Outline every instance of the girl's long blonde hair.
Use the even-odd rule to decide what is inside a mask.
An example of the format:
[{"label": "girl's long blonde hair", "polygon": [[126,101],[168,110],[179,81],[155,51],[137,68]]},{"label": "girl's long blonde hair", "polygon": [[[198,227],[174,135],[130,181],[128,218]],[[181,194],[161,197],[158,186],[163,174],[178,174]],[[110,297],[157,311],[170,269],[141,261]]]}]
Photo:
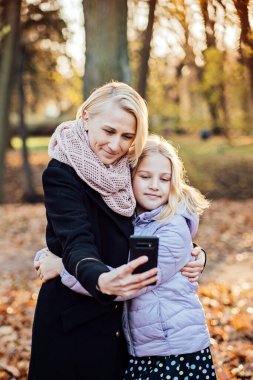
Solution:
[{"label": "girl's long blonde hair", "polygon": [[186,183],[186,176],[183,164],[175,148],[161,136],[154,135],[150,135],[147,140],[137,164],[132,171],[132,176],[134,176],[141,162],[144,158],[157,153],[167,158],[170,162],[172,171],[170,192],[167,205],[163,209],[161,213],[156,219],[160,221],[172,216],[175,214],[179,206],[183,205],[189,213],[201,215],[206,208],[208,208],[210,203],[200,191]]},{"label": "girl's long blonde hair", "polygon": [[148,112],[146,103],[144,100],[133,88],[126,84],[121,82],[112,81],[94,90],[91,94],[78,109],[76,117],[77,119],[82,117],[85,110],[90,116],[99,114],[108,103],[112,103],[124,110],[134,115],[136,122],[136,135],[133,143],[129,151],[129,157],[131,165],[136,165],[139,157],[142,151],[148,135]]}]

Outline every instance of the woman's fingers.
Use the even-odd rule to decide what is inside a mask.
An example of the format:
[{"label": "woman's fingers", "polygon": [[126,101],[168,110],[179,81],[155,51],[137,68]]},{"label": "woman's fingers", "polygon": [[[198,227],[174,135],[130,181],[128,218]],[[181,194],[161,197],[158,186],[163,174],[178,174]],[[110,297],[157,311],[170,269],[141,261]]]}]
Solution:
[{"label": "woman's fingers", "polygon": [[198,245],[197,247],[194,247],[192,251],[192,256],[196,256],[195,257],[199,255],[201,253],[201,249]]},{"label": "woman's fingers", "polygon": [[128,291],[135,293],[143,288],[155,283],[156,282],[158,281],[158,276],[156,275],[144,281],[137,283],[128,285],[124,290],[126,292],[130,292]]},{"label": "woman's fingers", "polygon": [[35,261],[37,262],[34,262],[34,268],[37,270],[40,266],[40,262],[39,261]]},{"label": "woman's fingers", "polygon": [[107,273],[103,273],[99,276],[98,281],[98,286],[104,294],[112,294],[116,295],[123,296],[129,295],[129,289],[139,290],[144,287],[156,281],[157,279],[156,274],[157,276],[158,269],[156,268],[151,269],[143,273],[137,274],[132,274],[135,269],[148,261],[148,256],[142,256],[138,258]]},{"label": "woman's fingers", "polygon": [[201,261],[191,261],[193,262],[189,262],[186,266],[182,268],[184,270],[185,269],[190,271],[195,268],[203,268],[203,262]]},{"label": "woman's fingers", "polygon": [[191,267],[187,265],[188,266],[186,266],[183,268],[181,270],[182,274],[184,272],[190,273],[199,272],[203,269],[203,266],[202,265],[198,266],[200,265],[192,267]]},{"label": "woman's fingers", "polygon": [[37,272],[37,276],[43,281],[44,276],[43,275],[41,271],[41,269],[39,265]]},{"label": "woman's fingers", "polygon": [[124,288],[124,287],[128,287],[130,285],[136,285],[142,287],[140,284],[147,280],[148,280],[153,277],[156,276],[158,270],[157,268],[153,268],[148,271],[138,274],[129,274],[128,269],[126,271],[123,269],[122,273],[119,274],[119,287]]},{"label": "woman's fingers", "polygon": [[194,272],[182,272],[182,275],[184,275],[190,278],[192,278],[198,276],[199,276],[200,272],[195,270]]},{"label": "woman's fingers", "polygon": [[188,270],[181,270],[182,275],[183,275],[189,278],[195,277],[200,275],[202,271],[201,268],[191,268]]},{"label": "woman's fingers", "polygon": [[131,261],[127,264],[126,263],[125,273],[127,273],[131,274],[135,269],[148,261],[148,257],[144,255],[140,257]]},{"label": "woman's fingers", "polygon": [[138,284],[150,279],[152,277],[156,276],[158,271],[158,269],[157,268],[153,268],[149,270],[140,274],[136,274],[132,275],[132,283]]},{"label": "woman's fingers", "polygon": [[120,272],[119,277],[123,278],[127,278],[131,276],[131,281],[134,282],[139,282],[144,280],[156,274],[158,270],[157,268],[153,268],[145,272],[138,274],[132,274],[136,268],[140,266],[148,261],[148,257],[144,255],[136,259],[131,261],[127,264],[123,266],[118,268]]},{"label": "woman's fingers", "polygon": [[197,282],[199,279],[199,275],[191,278],[189,278],[190,283],[191,282]]},{"label": "woman's fingers", "polygon": [[187,267],[194,267],[203,266],[204,264],[204,259],[203,261],[201,257],[200,259],[198,259],[194,261],[189,262],[186,266]]}]

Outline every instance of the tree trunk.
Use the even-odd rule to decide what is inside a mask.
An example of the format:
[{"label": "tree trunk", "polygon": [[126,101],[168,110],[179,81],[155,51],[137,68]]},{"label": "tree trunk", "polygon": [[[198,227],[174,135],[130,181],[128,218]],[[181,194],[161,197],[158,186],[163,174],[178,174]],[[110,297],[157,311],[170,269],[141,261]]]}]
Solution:
[{"label": "tree trunk", "polygon": [[[210,113],[212,124],[212,128],[213,132],[217,131],[218,133],[223,123],[223,130],[224,134],[229,142],[230,137],[229,124],[229,119],[227,110],[226,97],[224,92],[225,88],[224,82],[220,82],[219,86],[221,94],[220,101],[219,103],[212,103],[211,105],[207,98],[208,108]],[[206,51],[211,48],[212,49],[217,49],[216,45],[215,32],[215,21],[210,18],[208,10],[209,0],[200,0],[200,5],[205,27],[206,39],[207,47]],[[219,116],[220,113],[219,111],[220,109],[223,116],[223,122]],[[220,74],[223,78],[224,66]],[[206,68],[202,68],[202,75],[205,69]],[[215,10],[216,12],[216,5],[213,4]],[[222,2],[218,1],[221,5],[222,5]]]},{"label": "tree trunk", "polygon": [[215,47],[216,45],[214,30],[215,28],[215,24],[214,20],[211,20],[209,16],[208,9],[208,0],[200,0],[200,5],[203,18],[205,27],[206,40],[207,48],[210,47]]},{"label": "tree trunk", "polygon": [[25,99],[23,79],[24,67],[23,62],[24,58],[23,54],[22,47],[20,47],[19,52],[19,59],[18,82],[18,87],[19,109],[19,131],[22,142],[22,158],[23,162],[22,164],[24,183],[24,193],[23,200],[32,203],[37,201],[37,195],[34,187],[32,175],[32,171],[29,162],[28,155],[28,151],[26,141],[27,137],[27,133],[25,125],[24,113],[25,105]]},{"label": "tree trunk", "polygon": [[217,106],[212,104],[208,102],[208,108],[210,113],[211,121],[211,128],[213,133],[215,134],[220,132],[221,130],[220,120],[219,117],[218,112],[218,108]]},{"label": "tree trunk", "polygon": [[84,78],[84,98],[88,97],[92,90],[112,80],[118,80],[130,84],[131,79],[128,56],[127,31],[127,0],[112,0],[108,1],[100,0],[83,0],[83,6],[85,25],[86,47],[85,73]]},{"label": "tree trunk", "polygon": [[21,0],[4,0],[3,2],[5,14],[4,19],[5,25],[11,28],[4,38],[0,67],[0,100],[1,98],[0,107],[0,202],[3,202],[4,194],[4,179],[5,159],[5,155],[8,142],[8,129],[9,120],[8,120],[10,104],[12,79],[16,46],[18,35],[20,14]]},{"label": "tree trunk", "polygon": [[[249,75],[250,90],[248,102],[250,103],[248,119],[251,125],[253,121],[253,32],[250,25],[249,16],[249,0],[241,1],[237,0],[233,0],[240,22],[241,29],[240,38],[240,50],[241,60],[248,71]],[[252,125],[251,130],[252,132]]]},{"label": "tree trunk", "polygon": [[150,56],[151,47],[151,43],[153,31],[154,22],[155,18],[155,11],[157,0],[150,0],[149,3],[149,14],[147,27],[144,34],[144,38],[143,47],[141,53],[141,60],[139,70],[138,92],[139,92],[142,97],[145,98],[146,96],[146,91],[148,75],[148,64]]}]

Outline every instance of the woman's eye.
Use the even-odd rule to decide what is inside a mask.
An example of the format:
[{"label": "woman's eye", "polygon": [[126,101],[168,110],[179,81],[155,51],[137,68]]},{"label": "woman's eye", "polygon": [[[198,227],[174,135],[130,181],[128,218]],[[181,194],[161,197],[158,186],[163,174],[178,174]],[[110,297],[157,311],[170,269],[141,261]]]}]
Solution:
[{"label": "woman's eye", "polygon": [[162,178],[161,180],[165,182],[169,182],[171,180],[168,178]]},{"label": "woman's eye", "polygon": [[142,175],[141,178],[146,179],[148,179],[150,177]]},{"label": "woman's eye", "polygon": [[110,135],[114,133],[113,131],[109,130],[105,130],[106,133]]},{"label": "woman's eye", "polygon": [[125,140],[129,140],[128,141],[132,139],[134,137],[130,136],[125,136],[123,137]]}]

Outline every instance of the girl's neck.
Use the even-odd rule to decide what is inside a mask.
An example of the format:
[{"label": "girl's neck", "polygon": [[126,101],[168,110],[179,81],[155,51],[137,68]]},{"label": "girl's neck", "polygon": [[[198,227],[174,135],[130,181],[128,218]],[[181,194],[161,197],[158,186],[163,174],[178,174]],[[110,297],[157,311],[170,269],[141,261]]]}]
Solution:
[{"label": "girl's neck", "polygon": [[160,208],[161,207],[165,205],[161,205],[155,209],[151,210],[144,209],[144,208],[137,204],[135,211],[137,217],[138,216],[142,214],[147,212],[151,212],[155,210]]},{"label": "girl's neck", "polygon": [[143,213],[149,210],[146,210],[140,206],[138,204],[136,207],[136,215],[138,216]]}]

